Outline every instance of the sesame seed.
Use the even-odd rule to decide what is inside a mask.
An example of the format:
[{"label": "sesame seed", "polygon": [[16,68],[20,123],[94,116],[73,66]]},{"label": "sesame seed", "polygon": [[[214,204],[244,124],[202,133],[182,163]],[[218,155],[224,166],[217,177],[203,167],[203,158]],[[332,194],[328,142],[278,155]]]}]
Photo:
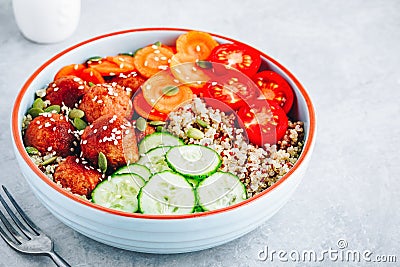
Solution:
[{"label": "sesame seed", "polygon": [[102,101],[101,99],[96,102],[99,104],[103,103],[103,99]]},{"label": "sesame seed", "polygon": [[47,149],[48,152],[52,151],[52,146],[49,146]]},{"label": "sesame seed", "polygon": [[109,74],[110,76],[114,76],[116,74],[114,72],[110,72]]},{"label": "sesame seed", "polygon": [[73,81],[77,82],[81,81],[81,79],[77,77],[75,77],[74,76]]},{"label": "sesame seed", "polygon": [[160,57],[161,60],[167,60],[167,57],[165,56]]},{"label": "sesame seed", "polygon": [[98,130],[96,129],[94,129],[93,133],[97,133]]},{"label": "sesame seed", "polygon": [[44,125],[45,128],[52,126],[50,125],[52,124],[48,122],[47,121]]},{"label": "sesame seed", "polygon": [[56,87],[54,88],[54,92],[56,92],[60,89],[57,87]]},{"label": "sesame seed", "polygon": [[150,90],[151,89],[151,85],[149,84],[147,84],[146,87],[147,90]]},{"label": "sesame seed", "polygon": [[201,48],[198,44],[196,47],[196,51],[199,52],[200,52]]},{"label": "sesame seed", "polygon": [[161,59],[159,57],[155,56],[154,59],[155,61],[159,61]]},{"label": "sesame seed", "polygon": [[78,88],[79,90],[83,90],[85,87],[82,85],[81,84]]},{"label": "sesame seed", "polygon": [[158,46],[153,44],[151,47],[156,50],[157,48],[158,50]]},{"label": "sesame seed", "polygon": [[103,126],[103,130],[107,130],[107,126],[105,126],[107,125]]},{"label": "sesame seed", "polygon": [[74,70],[77,70],[79,67],[79,65],[77,64],[74,65]]},{"label": "sesame seed", "polygon": [[36,120],[36,124],[40,125],[38,124],[42,123],[38,120],[37,122]]},{"label": "sesame seed", "polygon": [[82,144],[87,144],[87,140],[84,140],[83,139]]},{"label": "sesame seed", "polygon": [[148,64],[148,62],[147,59],[144,63],[144,67],[145,65],[147,68]]},{"label": "sesame seed", "polygon": [[55,131],[56,131],[56,127],[53,127],[52,130]]},{"label": "sesame seed", "polygon": [[118,145],[118,141],[116,140],[114,140],[114,145]]},{"label": "sesame seed", "polygon": [[79,158],[77,158],[75,159],[76,163],[79,163]]}]

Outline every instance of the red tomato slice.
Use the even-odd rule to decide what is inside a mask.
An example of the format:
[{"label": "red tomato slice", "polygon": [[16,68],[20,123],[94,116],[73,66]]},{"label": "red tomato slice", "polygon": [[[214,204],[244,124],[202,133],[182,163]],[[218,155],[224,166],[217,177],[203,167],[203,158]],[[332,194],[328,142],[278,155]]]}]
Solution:
[{"label": "red tomato slice", "polygon": [[210,61],[224,64],[237,69],[241,71],[247,75],[247,76],[252,77],[258,70],[261,64],[261,59],[260,55],[257,51],[250,47],[244,45],[236,44],[222,44],[214,48],[209,58]]},{"label": "red tomato slice", "polygon": [[277,73],[272,71],[261,71],[254,76],[253,80],[260,89],[264,97],[268,100],[272,100],[276,101],[283,110],[287,113],[289,112],[292,106],[294,98],[293,92],[290,86],[284,78]]},{"label": "red tomato slice", "polygon": [[[229,106],[232,110],[237,110],[243,106],[245,106],[247,102],[258,97],[258,89],[253,82],[245,77],[236,75],[236,71],[231,70],[229,74],[222,77],[217,78],[209,82],[205,85],[200,93],[200,96],[208,97],[213,98]],[[226,112],[226,110],[220,110]]]},{"label": "red tomato slice", "polygon": [[257,100],[252,102],[252,105],[248,105],[241,108],[237,113],[237,114],[242,121],[246,130],[250,142],[256,145],[262,146],[265,144],[274,144],[283,138],[288,126],[288,119],[285,112],[283,110],[275,101]]}]

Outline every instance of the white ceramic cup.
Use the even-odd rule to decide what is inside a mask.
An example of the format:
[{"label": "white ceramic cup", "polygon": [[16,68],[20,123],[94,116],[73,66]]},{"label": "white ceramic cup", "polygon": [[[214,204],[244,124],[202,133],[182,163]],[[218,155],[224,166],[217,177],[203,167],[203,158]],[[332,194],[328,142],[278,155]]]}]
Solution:
[{"label": "white ceramic cup", "polygon": [[39,43],[54,43],[62,41],[71,36],[77,27],[79,22],[81,5],[81,0],[12,0],[14,13],[18,27],[24,36],[31,41]]}]

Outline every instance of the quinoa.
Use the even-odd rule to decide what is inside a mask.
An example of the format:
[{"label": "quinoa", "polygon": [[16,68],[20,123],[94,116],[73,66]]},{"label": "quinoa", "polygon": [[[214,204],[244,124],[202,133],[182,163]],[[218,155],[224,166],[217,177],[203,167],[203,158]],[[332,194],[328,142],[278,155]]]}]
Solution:
[{"label": "quinoa", "polygon": [[[205,103],[199,98],[195,98],[168,115],[170,120],[167,126],[167,131],[183,139],[186,144],[198,144],[210,147],[216,151],[221,155],[222,162],[220,170],[225,172],[229,172],[237,175],[246,188],[246,190],[249,198],[263,191],[272,185],[287,173],[295,163],[299,157],[304,144],[304,123],[300,121],[295,122],[289,121],[287,130],[282,140],[273,145],[267,144],[261,147],[252,144],[247,141],[246,132],[242,129],[235,125],[236,119],[235,114],[226,114],[218,109],[207,107]],[[186,134],[190,128],[195,128],[201,130],[204,134],[204,138],[200,139],[189,138]],[[198,123],[199,120],[205,123]]]}]

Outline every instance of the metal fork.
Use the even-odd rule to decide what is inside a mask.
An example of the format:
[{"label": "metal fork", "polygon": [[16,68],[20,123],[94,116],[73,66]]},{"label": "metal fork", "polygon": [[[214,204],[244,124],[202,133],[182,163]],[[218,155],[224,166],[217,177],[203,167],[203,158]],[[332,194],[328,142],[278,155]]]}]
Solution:
[{"label": "metal fork", "polygon": [[17,203],[4,185],[2,187],[10,202],[22,219],[21,221],[7,203],[0,193],[0,201],[12,220],[7,219],[0,209],[0,218],[3,224],[0,224],[0,234],[4,241],[14,249],[17,251],[28,254],[39,255],[45,255],[51,257],[51,258],[57,266],[70,266],[67,262],[58,255],[54,250],[53,241],[36,226],[23,211]]}]

